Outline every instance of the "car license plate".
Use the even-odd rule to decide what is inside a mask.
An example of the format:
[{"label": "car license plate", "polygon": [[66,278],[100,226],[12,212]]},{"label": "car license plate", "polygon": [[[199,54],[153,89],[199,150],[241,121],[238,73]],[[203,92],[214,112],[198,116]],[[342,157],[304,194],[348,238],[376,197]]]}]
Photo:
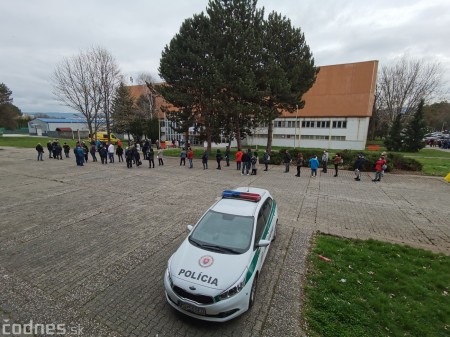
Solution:
[{"label": "car license plate", "polygon": [[191,304],[180,301],[179,302],[179,307],[184,310],[191,312],[195,314],[205,316],[206,314],[206,312],[205,308],[201,308]]}]

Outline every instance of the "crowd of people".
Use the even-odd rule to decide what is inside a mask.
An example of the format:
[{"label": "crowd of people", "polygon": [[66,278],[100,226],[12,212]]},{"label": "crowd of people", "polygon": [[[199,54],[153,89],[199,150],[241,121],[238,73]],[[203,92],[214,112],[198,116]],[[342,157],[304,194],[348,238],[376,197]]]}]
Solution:
[{"label": "crowd of people", "polygon": [[[99,156],[102,164],[115,163],[115,155],[119,163],[126,162],[127,168],[138,167],[144,164],[141,160],[148,161],[149,168],[155,168],[155,155],[158,160],[158,166],[164,166],[163,149],[157,145],[155,150],[148,140],[142,144],[138,142],[134,143],[129,142],[127,147],[123,148],[120,139],[116,145],[96,140],[89,143],[89,145],[82,141],[77,142],[73,151],[77,165],[82,166],[88,162],[90,153],[93,162],[97,162],[97,153]],[[309,165],[311,178],[316,178],[318,169],[322,166],[322,173],[327,173],[330,159],[328,151],[324,149],[320,162],[317,154],[306,160],[301,152],[294,161],[287,149],[283,156],[284,172],[289,173],[290,166],[294,164],[297,170],[295,176],[300,178],[302,167]],[[257,175],[258,153],[249,148],[245,152],[240,149],[235,153],[236,169],[243,175]],[[70,158],[70,147],[65,141],[62,146],[59,141],[56,139],[47,143],[49,159],[63,160],[62,151],[66,158]],[[386,152],[383,152],[375,164],[375,177],[372,181],[379,182],[387,168]],[[186,166],[186,158],[188,161],[189,170],[193,168],[194,152],[190,146],[181,149],[179,166]],[[215,158],[217,163],[217,170],[222,170],[222,161],[225,160],[225,166],[230,167],[230,150],[227,145],[224,154],[220,149],[216,150]],[[364,154],[360,153],[354,163],[355,180],[360,182],[365,161]],[[343,159],[340,153],[336,153],[331,162],[334,166],[334,177],[338,177],[340,167],[343,163]],[[208,169],[209,152],[205,148],[200,159],[204,170]],[[264,171],[268,171],[268,167],[270,160],[270,153],[266,150],[262,158],[262,164],[264,164]],[[38,154],[37,161],[43,161],[44,147],[39,143],[36,147]]]}]

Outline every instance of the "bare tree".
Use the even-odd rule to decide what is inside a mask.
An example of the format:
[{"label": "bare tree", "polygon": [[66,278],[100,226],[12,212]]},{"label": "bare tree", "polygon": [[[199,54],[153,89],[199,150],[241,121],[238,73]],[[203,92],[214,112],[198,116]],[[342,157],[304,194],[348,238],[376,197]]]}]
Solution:
[{"label": "bare tree", "polygon": [[392,123],[398,115],[402,113],[407,115],[416,110],[421,99],[428,100],[436,95],[441,86],[441,67],[438,63],[434,63],[423,59],[419,60],[412,59],[405,55],[390,65],[383,66],[378,79],[377,88],[379,91],[377,94],[379,116],[384,122]]},{"label": "bare tree", "polygon": [[96,47],[72,57],[63,59],[57,66],[51,78],[51,82],[53,86],[53,93],[59,101],[84,115],[90,134],[93,135],[98,129],[102,119],[106,119],[106,126],[109,134],[111,126],[110,114],[112,97],[118,84],[120,83],[120,75],[117,64],[110,53],[106,50],[100,47]]},{"label": "bare tree", "polygon": [[107,132],[109,138],[112,128],[112,111],[111,107],[113,98],[117,88],[121,82],[122,78],[120,74],[119,68],[113,56],[104,48],[96,47],[91,50],[90,56],[93,62],[91,64],[95,65],[95,70],[93,74],[95,73],[97,77],[97,82],[93,78],[92,83],[97,83],[100,92],[102,117],[104,118]]}]

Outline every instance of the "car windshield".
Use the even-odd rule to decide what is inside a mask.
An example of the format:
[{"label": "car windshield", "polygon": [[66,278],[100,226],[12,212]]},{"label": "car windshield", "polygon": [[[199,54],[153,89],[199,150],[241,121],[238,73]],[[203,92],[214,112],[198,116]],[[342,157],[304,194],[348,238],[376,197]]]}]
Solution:
[{"label": "car windshield", "polygon": [[195,246],[208,250],[229,254],[241,254],[245,252],[249,249],[252,237],[254,218],[251,216],[241,216],[216,212],[209,210],[196,226],[188,240]]}]

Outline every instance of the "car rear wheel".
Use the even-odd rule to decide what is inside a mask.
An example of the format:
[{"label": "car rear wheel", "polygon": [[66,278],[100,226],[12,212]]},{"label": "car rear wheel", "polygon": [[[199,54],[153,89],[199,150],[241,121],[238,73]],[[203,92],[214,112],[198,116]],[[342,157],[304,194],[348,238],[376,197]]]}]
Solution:
[{"label": "car rear wheel", "polygon": [[256,296],[257,283],[258,279],[258,274],[256,273],[255,277],[252,284],[250,296],[249,301],[249,309],[253,306]]}]

